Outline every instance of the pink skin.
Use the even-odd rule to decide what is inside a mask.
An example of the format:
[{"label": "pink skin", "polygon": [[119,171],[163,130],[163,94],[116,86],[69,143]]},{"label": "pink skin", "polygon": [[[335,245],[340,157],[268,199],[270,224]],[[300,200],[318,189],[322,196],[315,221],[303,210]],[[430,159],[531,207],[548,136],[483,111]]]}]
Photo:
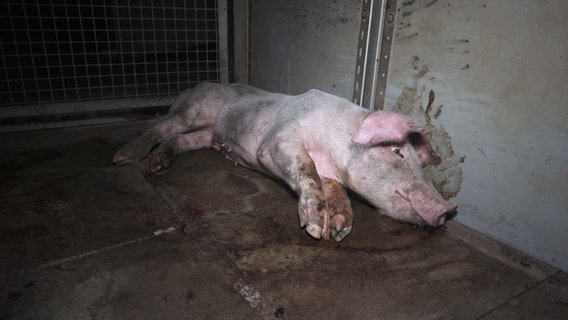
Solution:
[{"label": "pink skin", "polygon": [[441,162],[432,149],[419,124],[413,120],[395,113],[378,111],[374,112],[361,108],[345,100],[317,90],[311,90],[301,95],[290,96],[268,92],[244,85],[203,84],[182,93],[167,115],[148,128],[144,134],[119,150],[112,160],[117,164],[128,164],[148,156],[151,171],[156,172],[169,167],[178,153],[203,148],[211,148],[223,152],[229,161],[281,178],[299,195],[298,211],[300,223],[313,238],[342,240],[352,230],[353,214],[345,186],[358,193],[384,213],[396,219],[435,226],[443,224],[445,216],[455,211],[456,207],[443,199],[424,176],[422,167]]}]

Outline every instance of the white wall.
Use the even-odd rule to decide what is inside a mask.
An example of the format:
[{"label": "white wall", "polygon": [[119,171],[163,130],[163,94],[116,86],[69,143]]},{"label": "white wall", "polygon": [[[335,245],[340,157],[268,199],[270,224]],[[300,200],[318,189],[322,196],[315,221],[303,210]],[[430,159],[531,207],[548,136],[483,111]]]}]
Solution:
[{"label": "white wall", "polygon": [[399,1],[388,83],[386,106],[424,116],[430,90],[434,90],[436,97],[431,114],[437,113],[438,117],[431,117],[435,130],[448,131],[456,157],[465,156],[464,163],[460,164],[458,193],[454,201],[459,207],[458,221],[563,269],[568,270],[568,1],[501,0],[491,1],[467,0],[451,1],[417,0],[413,1]]},{"label": "white wall", "polygon": [[251,84],[267,90],[293,94],[301,93],[313,87],[350,99],[353,91],[357,45],[357,38],[360,22],[361,0],[330,1],[326,0],[283,0],[277,1],[253,0],[251,5],[252,25],[252,49]]}]

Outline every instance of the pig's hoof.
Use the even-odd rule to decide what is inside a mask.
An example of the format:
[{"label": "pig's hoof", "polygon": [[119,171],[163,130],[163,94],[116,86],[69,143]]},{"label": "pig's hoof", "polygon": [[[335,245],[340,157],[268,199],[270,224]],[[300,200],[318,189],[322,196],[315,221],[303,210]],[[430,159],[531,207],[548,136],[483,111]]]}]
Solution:
[{"label": "pig's hoof", "polygon": [[329,240],[330,235],[330,231],[329,226],[323,226],[323,227],[317,224],[309,224],[306,226],[306,230],[309,235],[316,239],[320,239]]},{"label": "pig's hoof", "polygon": [[158,150],[150,154],[149,159],[149,169],[151,173],[156,173],[170,167],[173,162],[175,158],[175,152],[170,149],[161,149],[163,150]]},{"label": "pig's hoof", "polygon": [[331,216],[331,236],[337,241],[341,241],[351,232],[352,228],[352,212],[349,210],[350,215],[345,215],[345,211],[343,214],[335,214]]},{"label": "pig's hoof", "polygon": [[145,153],[139,150],[145,150],[142,143],[137,140],[135,140],[128,144],[125,145],[114,154],[113,159],[113,163],[118,166],[127,165],[138,161],[144,157]]},{"label": "pig's hoof", "polygon": [[353,217],[353,211],[352,211],[350,199],[341,183],[335,180],[326,178],[322,178],[322,188],[324,192],[325,198],[330,215],[330,229],[331,235],[336,241],[340,241],[348,235],[352,229]]},{"label": "pig's hoof", "polygon": [[340,241],[344,239],[350,232],[352,229],[353,215],[350,205],[343,210],[344,211],[337,212],[331,209],[330,228],[331,234],[335,241]]},{"label": "pig's hoof", "polygon": [[118,166],[124,166],[132,163],[133,162],[131,158],[124,154],[124,153],[121,148],[118,152],[117,151],[113,157],[113,163]]},{"label": "pig's hoof", "polygon": [[348,235],[352,229],[353,218],[353,214],[349,200],[347,197],[347,202],[341,202],[341,206],[337,205],[340,204],[337,197],[332,199],[327,199],[331,217],[330,218],[331,222],[330,223],[331,234],[335,241],[340,241]]},{"label": "pig's hoof", "polygon": [[302,227],[306,226],[306,231],[313,237],[317,239],[322,239],[328,240],[330,235],[330,214],[325,201],[321,196],[316,193],[311,193],[305,197],[301,197],[299,213],[300,219],[300,226]]},{"label": "pig's hoof", "polygon": [[306,227],[306,231],[314,238],[316,239],[320,239],[322,236],[322,227],[319,226],[315,224],[311,224]]},{"label": "pig's hoof", "polygon": [[331,235],[334,239],[334,240],[338,242],[342,240],[351,232],[352,228],[352,226],[349,226],[345,228],[338,232],[338,231],[332,228],[331,231]]},{"label": "pig's hoof", "polygon": [[320,239],[329,240],[330,234],[330,232],[329,223],[318,224],[316,223],[310,223],[306,226],[306,230],[309,235],[316,239]]}]

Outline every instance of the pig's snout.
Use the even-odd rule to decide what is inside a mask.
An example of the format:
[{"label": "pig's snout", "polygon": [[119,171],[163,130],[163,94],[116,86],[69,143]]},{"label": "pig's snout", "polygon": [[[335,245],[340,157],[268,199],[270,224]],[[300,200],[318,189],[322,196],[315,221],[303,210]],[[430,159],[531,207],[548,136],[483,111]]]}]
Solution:
[{"label": "pig's snout", "polygon": [[444,201],[445,202],[436,206],[430,211],[433,211],[425,216],[431,216],[431,219],[425,219],[425,217],[421,217],[431,226],[438,227],[444,225],[447,216],[452,214],[456,212],[457,206],[451,204],[451,203]]},{"label": "pig's snout", "polygon": [[431,226],[436,227],[442,226],[445,222],[447,216],[456,212],[457,207],[449,202],[444,200],[436,190],[432,186],[421,183],[413,183],[409,189],[408,200],[412,208],[420,217],[425,223]]}]

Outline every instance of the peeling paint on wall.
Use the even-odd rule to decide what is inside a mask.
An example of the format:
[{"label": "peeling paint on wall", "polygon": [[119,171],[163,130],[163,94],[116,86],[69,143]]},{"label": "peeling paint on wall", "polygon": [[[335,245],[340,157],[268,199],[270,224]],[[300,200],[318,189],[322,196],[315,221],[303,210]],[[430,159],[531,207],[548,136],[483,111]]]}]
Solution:
[{"label": "peeling paint on wall", "polygon": [[[462,182],[463,172],[460,164],[464,162],[465,156],[456,155],[453,150],[451,137],[438,121],[444,109],[444,105],[434,105],[435,96],[435,92],[425,87],[418,88],[418,80],[426,76],[429,70],[426,65],[420,65],[420,58],[414,55],[412,63],[413,68],[416,72],[413,78],[415,79],[413,86],[408,86],[404,87],[400,95],[393,106],[393,110],[402,114],[407,115],[421,122],[425,130],[425,133],[430,141],[434,150],[438,153],[443,161],[438,165],[425,168],[425,173],[427,177],[445,199],[454,198],[460,190]],[[425,108],[423,102],[427,91],[427,103]]]}]

